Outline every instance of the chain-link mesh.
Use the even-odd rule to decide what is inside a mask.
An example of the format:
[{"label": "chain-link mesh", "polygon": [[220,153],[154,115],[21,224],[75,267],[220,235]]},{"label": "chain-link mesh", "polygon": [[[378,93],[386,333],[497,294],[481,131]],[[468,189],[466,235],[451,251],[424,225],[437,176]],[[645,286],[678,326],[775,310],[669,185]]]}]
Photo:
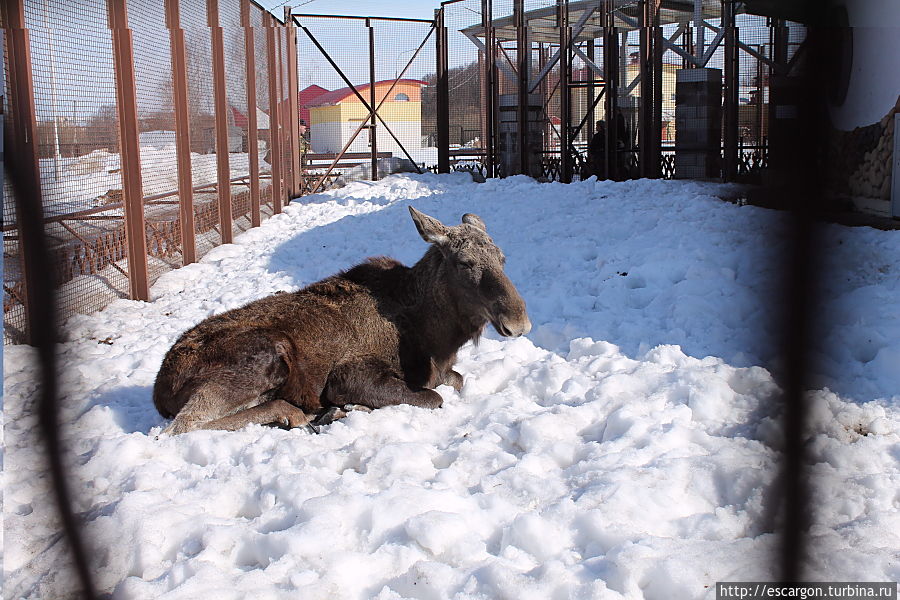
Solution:
[{"label": "chain-link mesh", "polygon": [[[82,311],[96,310],[115,298],[128,296],[129,291],[127,252],[123,227],[121,168],[119,159],[115,80],[110,32],[107,21],[106,4],[103,0],[85,1],[76,6],[60,0],[32,0],[25,3],[26,26],[30,31],[33,86],[37,123],[37,147],[47,236],[54,262],[59,304],[63,317]],[[20,289],[23,273],[7,271],[5,283],[9,289]],[[11,325],[18,319],[19,307],[9,307],[5,301],[5,311]],[[24,341],[7,335],[5,341]],[[5,245],[5,253],[19,250]]]},{"label": "chain-link mesh", "polygon": [[[125,0],[133,56],[138,129],[139,165],[132,167],[121,160],[115,54],[106,1],[25,0],[25,25],[30,34],[31,74],[37,122],[37,146],[46,232],[53,258],[61,317],[99,309],[115,298],[130,296],[131,288],[124,206],[123,177],[133,168],[140,172],[149,286],[165,271],[184,265],[182,217],[177,156],[173,56],[164,0]],[[228,148],[233,225],[235,234],[251,227],[247,70],[242,10],[246,12],[256,53],[253,69],[257,87],[261,171],[268,171],[264,158],[268,135],[268,71],[262,9],[246,0],[220,0],[218,25],[223,27]],[[220,158],[216,152],[216,108],[213,91],[213,46],[206,1],[180,0],[180,24],[185,31],[193,213],[197,258],[221,242],[217,168]],[[12,190],[4,183],[4,301],[5,343],[27,342],[25,283]],[[269,180],[261,180],[262,217],[272,213]],[[4,94],[4,117],[7,128],[16,120],[16,109]],[[4,60],[4,77],[8,89],[11,78],[11,66]],[[280,82],[286,78],[287,68],[282,64]],[[279,27],[279,36],[285,41],[284,27]],[[280,92],[287,97],[285,82]]]}]

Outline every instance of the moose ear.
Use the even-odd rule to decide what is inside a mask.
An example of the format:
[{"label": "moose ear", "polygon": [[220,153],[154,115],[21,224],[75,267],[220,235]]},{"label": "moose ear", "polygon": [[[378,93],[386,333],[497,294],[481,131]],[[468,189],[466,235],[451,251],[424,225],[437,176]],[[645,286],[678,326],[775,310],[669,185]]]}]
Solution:
[{"label": "moose ear", "polygon": [[473,226],[481,230],[486,232],[486,226],[482,219],[479,216],[472,213],[467,213],[462,216],[462,223],[468,224]]},{"label": "moose ear", "polygon": [[422,238],[427,242],[440,245],[446,244],[449,240],[448,233],[448,228],[436,219],[418,211],[411,206],[408,208],[417,229]]}]

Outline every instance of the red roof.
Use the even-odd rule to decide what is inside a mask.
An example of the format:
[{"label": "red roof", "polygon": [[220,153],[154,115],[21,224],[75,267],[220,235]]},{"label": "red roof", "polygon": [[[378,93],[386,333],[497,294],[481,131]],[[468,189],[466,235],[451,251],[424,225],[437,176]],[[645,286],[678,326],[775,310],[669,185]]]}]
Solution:
[{"label": "red roof", "polygon": [[[345,87],[340,89],[325,93],[318,96],[311,100],[306,106],[311,107],[334,105],[347,98],[354,95],[353,89],[349,87]],[[427,81],[412,79],[400,78],[397,83],[417,84],[422,86],[427,85]],[[369,88],[369,84],[363,84],[356,87],[356,91],[360,93],[368,102],[368,96],[362,93]],[[375,85],[384,84],[392,84],[396,80],[391,79],[376,82]]]},{"label": "red roof", "polygon": [[235,126],[240,128],[244,130],[248,129],[249,122],[248,117],[241,112],[237,108],[230,106]]},{"label": "red roof", "polygon": [[310,117],[308,108],[315,99],[324,94],[329,93],[328,90],[317,85],[311,85],[299,91],[299,118],[303,120],[308,124],[310,123]]}]

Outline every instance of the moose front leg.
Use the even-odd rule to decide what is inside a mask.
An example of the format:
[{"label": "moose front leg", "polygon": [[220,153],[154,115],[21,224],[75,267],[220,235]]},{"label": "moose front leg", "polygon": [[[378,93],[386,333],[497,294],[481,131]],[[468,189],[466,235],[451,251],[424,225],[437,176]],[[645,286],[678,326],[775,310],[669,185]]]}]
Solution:
[{"label": "moose front leg", "polygon": [[433,409],[442,407],[442,398],[438,393],[430,389],[413,387],[402,378],[399,373],[388,364],[378,359],[370,358],[341,365],[334,369],[329,377],[323,392],[323,401],[332,406],[359,405],[373,409],[393,405],[406,404]]},{"label": "moose front leg", "polygon": [[451,368],[447,373],[444,374],[442,383],[446,385],[452,386],[457,392],[461,392],[464,382],[463,376]]}]

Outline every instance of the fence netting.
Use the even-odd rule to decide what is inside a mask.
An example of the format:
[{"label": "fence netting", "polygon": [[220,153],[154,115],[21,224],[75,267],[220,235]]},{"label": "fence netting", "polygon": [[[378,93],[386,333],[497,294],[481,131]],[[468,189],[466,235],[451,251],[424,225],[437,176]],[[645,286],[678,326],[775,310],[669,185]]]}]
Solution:
[{"label": "fence netting", "polygon": [[[237,235],[276,211],[272,190],[271,147],[277,145],[287,167],[281,175],[278,203],[279,208],[298,192],[289,186],[291,145],[277,138],[288,134],[292,112],[282,109],[279,124],[270,119],[270,79],[277,84],[274,94],[278,104],[287,105],[287,32],[282,23],[248,0],[221,0],[215,12],[199,0],[86,0],[76,3],[59,0],[24,0],[22,7],[30,40],[31,64],[17,76],[30,79],[36,122],[35,136],[46,236],[50,245],[61,318],[102,308],[113,299],[135,297],[135,278],[145,271],[128,265],[129,246],[144,248],[147,264],[145,286],[151,286],[161,274],[199,258],[230,235]],[[26,282],[12,190],[4,183],[3,222],[4,248],[4,343],[28,342]],[[181,128],[176,117],[176,54],[172,32],[180,27],[184,33],[186,127]],[[137,162],[129,165],[121,148],[120,120],[130,106],[137,119]],[[110,6],[123,6],[130,38],[130,54],[116,54]],[[117,74],[124,68],[119,60],[133,63],[133,108],[128,95],[117,92]],[[216,99],[213,63],[216,58],[215,28],[219,28],[225,93]],[[142,197],[128,205],[123,181],[138,173]],[[5,127],[18,126],[20,109],[4,96]],[[128,239],[126,223],[137,218],[135,231],[144,231],[143,244]],[[254,119],[249,116],[248,76],[255,78]],[[179,164],[178,138],[181,130],[187,134],[181,150],[186,168]],[[12,80],[11,65],[4,60],[4,74],[7,90]],[[269,51],[275,51],[275,72],[270,73]],[[274,31],[275,47],[267,39],[269,30]],[[222,215],[231,212],[231,222],[222,223]],[[254,55],[248,69],[248,43]],[[251,169],[251,153],[257,167]]]}]

